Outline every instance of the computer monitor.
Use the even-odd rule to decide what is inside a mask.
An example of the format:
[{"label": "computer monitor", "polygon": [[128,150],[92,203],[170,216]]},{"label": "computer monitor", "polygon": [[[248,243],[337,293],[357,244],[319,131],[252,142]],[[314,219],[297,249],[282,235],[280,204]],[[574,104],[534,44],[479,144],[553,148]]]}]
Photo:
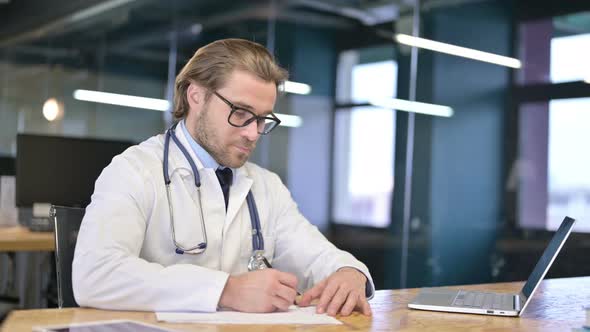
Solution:
[{"label": "computer monitor", "polygon": [[35,203],[49,203],[59,205],[77,207],[85,207],[89,204],[96,180],[102,171],[111,161],[113,157],[121,153],[134,143],[126,141],[116,141],[22,134],[18,134],[17,139],[16,180],[16,206],[21,207],[30,207]]}]

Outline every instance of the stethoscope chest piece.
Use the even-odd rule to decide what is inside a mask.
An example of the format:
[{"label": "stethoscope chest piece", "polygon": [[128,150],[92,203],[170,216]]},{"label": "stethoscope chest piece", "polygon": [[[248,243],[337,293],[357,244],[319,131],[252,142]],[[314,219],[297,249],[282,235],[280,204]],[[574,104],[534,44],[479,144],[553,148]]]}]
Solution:
[{"label": "stethoscope chest piece", "polygon": [[261,270],[270,267],[268,266],[268,262],[266,259],[264,255],[264,250],[254,250],[248,262],[247,266],[249,271]]}]

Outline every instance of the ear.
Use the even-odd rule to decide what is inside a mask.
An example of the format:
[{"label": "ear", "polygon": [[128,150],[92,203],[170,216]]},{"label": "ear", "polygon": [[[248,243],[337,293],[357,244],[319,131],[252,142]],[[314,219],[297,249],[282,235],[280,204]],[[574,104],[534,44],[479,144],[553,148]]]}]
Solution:
[{"label": "ear", "polygon": [[192,82],[187,89],[187,100],[191,111],[193,110],[197,113],[199,113],[203,106],[204,102],[205,90],[200,86]]}]

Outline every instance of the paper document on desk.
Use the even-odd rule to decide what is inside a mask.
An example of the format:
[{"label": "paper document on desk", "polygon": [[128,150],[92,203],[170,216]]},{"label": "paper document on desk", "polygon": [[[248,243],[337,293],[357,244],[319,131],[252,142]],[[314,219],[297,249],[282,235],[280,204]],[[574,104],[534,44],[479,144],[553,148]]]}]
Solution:
[{"label": "paper document on desk", "polygon": [[325,314],[316,314],[314,306],[310,307],[300,307],[293,305],[285,312],[261,313],[247,313],[232,311],[219,311],[214,313],[178,312],[157,312],[156,315],[158,321],[178,323],[192,323],[215,324],[319,324],[340,325],[342,322]]}]

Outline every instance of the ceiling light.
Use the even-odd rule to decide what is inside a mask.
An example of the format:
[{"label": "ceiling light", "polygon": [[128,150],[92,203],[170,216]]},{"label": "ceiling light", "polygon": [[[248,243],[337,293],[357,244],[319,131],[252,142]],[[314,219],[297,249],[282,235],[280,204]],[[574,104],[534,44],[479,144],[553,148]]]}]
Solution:
[{"label": "ceiling light", "polygon": [[[73,95],[76,100],[107,104],[139,108],[161,111],[169,111],[170,107],[170,103],[166,100],[162,99],[150,98],[128,95],[78,89],[74,91]],[[292,115],[276,113],[275,114],[281,121],[281,126],[294,127],[299,127],[302,123],[301,117]]]},{"label": "ceiling light", "polygon": [[439,52],[486,62],[509,67],[518,69],[521,68],[521,61],[517,59],[477,50],[439,42],[427,39],[412,36],[404,34],[396,34],[394,39],[398,42],[405,45],[417,47]]},{"label": "ceiling light", "polygon": [[280,126],[291,127],[300,127],[302,124],[302,119],[300,116],[284,114],[277,113],[275,114],[281,121]]},{"label": "ceiling light", "polygon": [[284,83],[279,86],[279,90],[284,92],[296,94],[306,95],[311,93],[311,86],[307,84],[291,81],[285,81]]},{"label": "ceiling light", "polygon": [[73,96],[77,100],[99,103],[146,109],[161,111],[169,111],[170,107],[170,103],[167,100],[134,96],[130,95],[119,94],[88,90],[83,90],[79,89],[74,91]]},{"label": "ceiling light", "polygon": [[42,110],[44,117],[50,122],[51,122],[59,118],[63,115],[63,104],[58,101],[57,99],[53,98],[48,98],[43,105]]},{"label": "ceiling light", "polygon": [[451,117],[454,113],[453,109],[447,106],[411,101],[393,98],[377,98],[369,100],[369,103],[374,106],[378,107],[403,111],[423,114],[435,116],[447,117]]},{"label": "ceiling light", "polygon": [[202,24],[196,23],[189,27],[191,34],[196,35],[200,34],[202,32],[203,28]]}]

